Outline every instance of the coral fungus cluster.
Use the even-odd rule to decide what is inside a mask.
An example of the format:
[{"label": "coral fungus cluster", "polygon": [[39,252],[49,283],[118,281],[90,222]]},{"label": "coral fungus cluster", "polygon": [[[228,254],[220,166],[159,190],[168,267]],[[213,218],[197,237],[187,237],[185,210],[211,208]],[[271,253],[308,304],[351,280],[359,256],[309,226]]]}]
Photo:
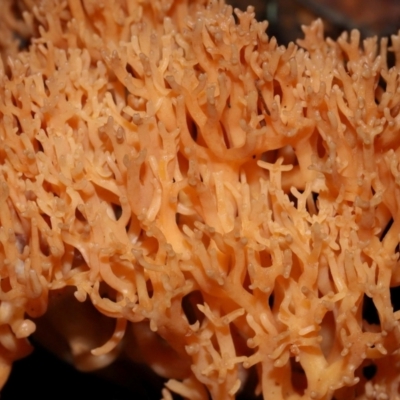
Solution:
[{"label": "coral fungus cluster", "polygon": [[[0,25],[0,299],[0,379],[3,386],[14,360],[30,353],[29,336],[35,332],[37,318],[47,314],[48,329],[65,340],[69,360],[85,371],[109,364],[119,355],[127,355],[149,365],[168,380],[161,396],[171,400],[173,392],[191,400],[235,398],[255,375],[258,384],[251,390],[267,399],[398,399],[400,376],[400,314],[394,300],[400,281],[399,249],[400,221],[400,36],[392,35],[390,47],[387,39],[370,38],[361,43],[357,30],[336,40],[324,39],[320,20],[304,29],[305,38],[283,48],[266,34],[267,22],[256,22],[251,7],[244,13],[219,2],[176,0],[67,0],[5,0]],[[389,69],[387,58],[394,53],[395,65]],[[370,365],[376,370],[374,376],[363,373]]]}]

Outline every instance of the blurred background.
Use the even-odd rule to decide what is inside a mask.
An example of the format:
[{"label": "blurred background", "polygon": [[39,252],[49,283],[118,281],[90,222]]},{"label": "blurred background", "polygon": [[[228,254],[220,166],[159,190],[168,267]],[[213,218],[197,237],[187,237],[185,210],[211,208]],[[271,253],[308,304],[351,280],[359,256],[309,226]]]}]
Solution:
[{"label": "blurred background", "polygon": [[324,22],[326,35],[336,39],[344,30],[358,29],[363,37],[376,36],[388,36],[400,30],[400,0],[256,0],[250,1],[244,0],[232,0],[227,2],[243,10],[249,5],[253,5],[258,20],[268,19],[269,23],[268,32],[270,36],[276,36],[279,44],[286,44],[303,36],[301,26],[310,24],[315,18],[321,18]]},{"label": "blurred background", "polygon": [[[56,395],[56,399],[67,399],[96,398],[97,400],[158,399],[164,381],[157,377],[147,368],[142,365],[130,365],[129,377],[126,377],[126,369],[123,361],[97,374],[86,374],[77,372],[70,366],[60,361],[37,344],[35,351],[28,357],[15,363],[11,376],[0,396],[2,400],[11,400],[24,398],[27,394],[42,399],[55,399],[54,387],[59,387],[60,391]],[[301,26],[310,24],[315,18],[321,18],[324,22],[326,35],[336,39],[344,30],[359,29],[363,37],[374,36],[388,36],[400,30],[400,0],[255,0],[251,1],[233,0],[227,2],[243,10],[250,5],[254,6],[258,20],[269,20],[268,36],[276,36],[279,44],[286,44],[303,36]],[[119,380],[124,384],[114,383]],[[243,399],[249,400],[248,394]]]}]

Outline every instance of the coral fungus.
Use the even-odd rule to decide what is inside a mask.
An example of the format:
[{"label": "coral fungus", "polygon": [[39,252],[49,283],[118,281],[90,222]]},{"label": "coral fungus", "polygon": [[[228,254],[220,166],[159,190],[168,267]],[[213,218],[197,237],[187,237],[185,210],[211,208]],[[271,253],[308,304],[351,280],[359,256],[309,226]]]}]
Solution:
[{"label": "coral fungus", "polygon": [[[45,315],[49,337],[40,339],[57,353],[55,338],[66,341],[68,352],[64,356],[84,371],[106,366],[122,353],[149,365],[168,380],[161,396],[169,400],[174,392],[190,400],[235,398],[252,374],[258,376],[255,391],[266,399],[398,399],[400,375],[400,313],[392,299],[400,285],[399,249],[400,221],[400,35],[392,36],[391,40],[371,38],[361,43],[358,31],[343,35],[336,41],[324,38],[320,20],[304,29],[305,38],[284,48],[266,34],[267,22],[256,22],[251,8],[241,13],[220,1],[154,0],[19,0],[4,0],[4,12],[0,20],[0,239],[0,385],[6,381],[14,360],[30,353],[29,336],[35,332],[38,317]],[[388,68],[387,52],[395,53],[395,66]],[[374,377],[364,370],[374,364]],[[377,313],[369,319],[368,307]]]}]

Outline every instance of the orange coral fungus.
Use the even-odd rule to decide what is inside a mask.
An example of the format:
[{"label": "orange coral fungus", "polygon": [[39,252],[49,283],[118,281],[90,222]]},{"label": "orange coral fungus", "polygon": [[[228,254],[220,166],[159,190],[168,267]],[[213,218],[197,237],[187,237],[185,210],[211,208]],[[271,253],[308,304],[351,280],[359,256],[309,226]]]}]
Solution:
[{"label": "orange coral fungus", "polygon": [[[150,365],[157,373],[169,379],[163,391],[164,400],[176,393],[188,399],[231,399],[241,391],[252,373],[258,376],[255,391],[266,399],[398,399],[400,376],[400,314],[394,301],[400,282],[399,250],[400,220],[400,36],[392,35],[390,48],[387,40],[367,39],[361,45],[358,31],[343,35],[336,41],[324,39],[320,20],[304,30],[305,38],[284,48],[266,35],[267,22],[256,22],[251,8],[232,16],[232,8],[219,1],[210,3],[166,0],[65,0],[7,0],[1,29],[0,108],[0,381],[4,385],[13,361],[31,351],[27,339],[36,329],[36,318],[46,314],[48,329],[68,344],[69,357],[80,369],[89,370],[110,364],[121,352]],[[13,31],[30,42],[27,48],[19,49]],[[362,371],[372,363],[377,370],[373,378]],[[388,68],[387,52],[395,53],[395,67]]]}]

